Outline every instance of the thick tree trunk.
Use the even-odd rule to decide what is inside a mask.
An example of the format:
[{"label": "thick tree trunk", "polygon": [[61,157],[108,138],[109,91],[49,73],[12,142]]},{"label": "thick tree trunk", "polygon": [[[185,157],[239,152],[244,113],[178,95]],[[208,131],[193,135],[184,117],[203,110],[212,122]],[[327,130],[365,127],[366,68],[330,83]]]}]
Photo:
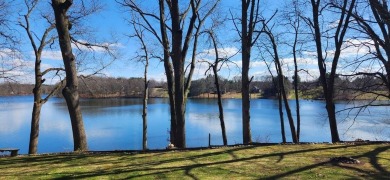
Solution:
[{"label": "thick tree trunk", "polygon": [[42,55],[38,52],[36,52],[35,67],[34,66],[35,82],[35,86],[33,90],[34,98],[34,102],[32,114],[31,127],[30,135],[29,148],[29,154],[36,154],[37,152],[38,141],[39,135],[39,124],[40,118],[41,108],[43,104],[41,95],[43,80],[42,82],[41,61],[39,57]]},{"label": "thick tree trunk", "polygon": [[[318,62],[318,65],[320,73],[320,78],[321,84],[323,88],[323,92],[325,99],[326,103],[326,107],[328,115],[331,134],[331,138],[333,143],[341,141],[340,140],[338,132],[335,111],[335,106],[333,100],[333,92],[334,88],[333,84],[335,72],[336,71],[337,63],[341,48],[342,39],[341,37],[341,41],[336,40],[336,45],[335,56],[332,63],[332,68],[329,79],[329,83],[326,76],[326,69],[325,60],[322,54],[322,49],[321,34],[319,22],[319,11],[320,1],[311,0],[313,17],[313,22],[314,34],[316,46]],[[338,32],[341,25],[340,23],[336,32]],[[335,39],[339,38],[337,33]],[[341,22],[345,19],[340,19]],[[345,4],[348,1],[344,1]],[[344,25],[347,26],[348,24]],[[345,21],[348,22],[348,20]]]},{"label": "thick tree trunk", "polygon": [[172,21],[172,51],[171,58],[173,63],[175,87],[175,111],[177,127],[175,136],[175,140],[174,145],[180,148],[186,148],[185,129],[185,100],[184,93],[185,95],[184,82],[184,60],[182,52],[182,48],[183,32],[180,25],[180,16],[178,0],[172,0],[171,3],[172,7],[170,8]]},{"label": "thick tree trunk", "polygon": [[164,60],[164,65],[167,79],[168,93],[170,109],[170,115],[171,119],[170,124],[170,143],[175,143],[175,138],[177,126],[176,114],[175,105],[174,87],[173,72],[171,64],[169,62],[169,54],[166,59],[165,57]]},{"label": "thick tree trunk", "polygon": [[165,25],[165,11],[164,0],[159,0],[159,4],[160,28],[162,43],[164,51],[164,58],[163,58],[166,77],[167,79],[168,92],[170,109],[170,115],[171,119],[170,124],[170,143],[175,143],[175,139],[177,123],[176,116],[174,90],[174,86],[173,69],[172,65],[170,62],[170,46],[167,34],[167,29]]},{"label": "thick tree trunk", "polygon": [[[242,0],[242,16],[241,25],[242,23],[241,30],[242,37],[241,43],[242,41],[241,47],[242,45],[242,83],[241,91],[242,97],[242,110],[243,140],[243,144],[248,144],[252,142],[251,138],[250,119],[250,100],[249,87],[250,83],[249,78],[249,72],[250,58],[252,43],[252,37],[250,32],[248,32],[248,24],[247,20],[248,20],[247,12],[248,10],[248,5],[246,0]],[[252,25],[253,22],[250,22],[249,24]]]},{"label": "thick tree trunk", "polygon": [[244,63],[244,57],[243,59],[243,63],[242,84],[242,90],[241,88],[242,94],[242,110],[243,130],[243,142],[244,144],[248,144],[252,142],[251,137],[250,118],[250,101],[249,88],[248,67],[250,67],[243,64],[250,64],[248,63]]},{"label": "thick tree trunk", "polygon": [[73,0],[52,0],[52,5],[55,15],[56,24],[56,28],[58,33],[59,43],[65,68],[66,74],[66,85],[62,92],[67,104],[72,126],[74,145],[74,151],[84,151],[88,150],[87,146],[87,142],[82,116],[81,109],[79,101],[78,86],[78,80],[76,68],[75,58],[72,52],[69,30],[71,27],[69,20],[66,14],[68,10],[73,3]]},{"label": "thick tree trunk", "polygon": [[218,100],[219,116],[221,128],[223,140],[223,143],[226,147],[227,143],[227,139],[225,125],[224,119],[224,115],[222,101],[222,96],[221,94],[219,82],[218,75],[216,64],[214,67],[213,65],[213,69],[215,80],[215,85],[217,90]]},{"label": "thick tree trunk", "polygon": [[333,101],[333,98],[328,98],[330,97],[326,98],[326,107],[328,115],[329,120],[329,124],[331,133],[332,142],[338,142],[340,141],[337,124],[336,118],[335,105]]},{"label": "thick tree trunk", "polygon": [[28,154],[37,154],[37,150],[39,133],[39,128],[40,114],[42,105],[41,100],[41,91],[39,86],[37,89],[37,83],[36,86],[34,89],[34,102],[32,114],[31,129],[30,133],[29,150]]}]

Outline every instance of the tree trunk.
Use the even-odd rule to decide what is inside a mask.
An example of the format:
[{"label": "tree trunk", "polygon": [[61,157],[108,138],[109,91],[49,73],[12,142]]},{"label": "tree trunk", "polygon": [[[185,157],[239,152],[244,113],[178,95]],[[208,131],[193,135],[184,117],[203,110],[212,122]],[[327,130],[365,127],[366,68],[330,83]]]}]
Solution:
[{"label": "tree trunk", "polygon": [[[326,69],[325,60],[322,54],[322,47],[321,34],[319,22],[319,9],[320,3],[319,1],[311,0],[312,7],[313,13],[313,22],[314,34],[316,46],[318,62],[318,65],[320,73],[320,79],[326,103],[326,107],[328,115],[331,134],[331,138],[333,143],[341,141],[340,140],[338,132],[335,110],[335,107],[333,99],[334,94],[334,80],[336,72],[338,61],[340,54],[344,36],[349,22],[349,18],[352,11],[355,0],[351,0],[351,5],[349,9],[349,13],[347,13],[347,18],[345,19],[345,23],[343,29],[342,27],[344,19],[344,13],[345,9],[342,11],[340,21],[337,27],[336,33],[334,36],[336,49],[335,50],[335,54],[333,58],[331,71],[328,79],[326,76]],[[346,3],[349,1],[343,1],[346,8]]]},{"label": "tree trunk", "polygon": [[38,88],[38,84],[37,82],[33,91],[34,93],[34,102],[32,114],[31,129],[30,133],[29,150],[28,154],[37,154],[37,150],[39,133],[39,128],[40,114],[42,105],[41,100],[41,91],[40,84]]},{"label": "tree trunk", "polygon": [[[298,142],[297,139],[296,131],[295,127],[294,122],[291,111],[288,101],[287,94],[285,90],[284,83],[284,78],[280,63],[277,52],[275,55],[275,63],[277,68],[278,78],[279,90],[283,99],[289,122],[290,129],[293,143],[297,143]],[[275,52],[277,51],[276,48],[275,43],[273,40],[274,47]]]},{"label": "tree trunk", "polygon": [[214,83],[216,87],[218,100],[219,116],[220,121],[221,129],[223,139],[223,143],[226,147],[227,143],[227,139],[225,125],[224,118],[224,114],[222,102],[222,98],[219,81],[218,70],[218,65],[220,60],[219,55],[217,44],[217,41],[213,31],[206,31],[210,36],[211,39],[213,43],[215,54],[215,60],[214,64],[209,64],[212,68],[214,75]]},{"label": "tree trunk", "polygon": [[294,84],[294,88],[295,98],[296,108],[297,126],[297,141],[300,142],[300,125],[301,127],[300,110],[299,97],[298,88],[298,80],[299,80],[297,60],[296,52],[296,48],[298,39],[298,31],[300,26],[300,22],[299,17],[297,21],[297,26],[294,26],[295,32],[293,47],[293,51],[294,67],[294,78],[295,76]]},{"label": "tree trunk", "polygon": [[[149,93],[148,95],[149,87],[149,83],[147,77],[149,61],[148,59],[148,55],[146,54],[146,58],[144,74],[144,89],[143,106],[143,112],[142,116],[143,120],[143,150],[147,150],[147,111],[148,99]],[[148,53],[146,50],[146,48],[144,44],[145,53]]]},{"label": "tree trunk", "polygon": [[276,48],[276,44],[275,44],[274,40],[272,40],[274,45],[275,55],[275,61],[277,68],[278,75],[278,79],[280,91],[282,95],[284,102],[285,107],[287,114],[288,119],[292,138],[292,140],[294,143],[298,143],[296,131],[295,127],[294,122],[289,104],[287,94],[285,90],[284,83],[284,76],[281,67],[280,62]]},{"label": "tree trunk", "polygon": [[326,107],[328,114],[330,128],[332,141],[333,143],[338,142],[340,141],[337,124],[336,118],[335,105],[333,101],[333,98],[328,98],[330,97],[326,98]]},{"label": "tree trunk", "polygon": [[284,86],[283,73],[281,71],[283,70],[279,69],[280,73],[278,76],[280,76],[279,81],[281,81],[282,82],[278,83],[282,85],[280,86],[282,95],[284,102],[285,107],[287,114],[287,115],[289,122],[291,132],[292,140],[294,143],[298,143],[297,138],[296,131],[295,127],[294,122],[291,111],[288,101],[287,95]]},{"label": "tree trunk", "polygon": [[184,60],[182,52],[182,48],[183,32],[180,25],[180,16],[178,0],[172,0],[171,3],[172,7],[170,9],[171,13],[172,33],[172,52],[171,57],[173,64],[174,75],[175,99],[176,122],[177,124],[176,128],[175,140],[174,145],[180,148],[186,148],[185,131],[185,100],[184,93],[185,95],[184,82]]},{"label": "tree trunk", "polygon": [[170,143],[175,143],[175,139],[177,123],[176,116],[174,90],[174,86],[173,69],[172,65],[170,62],[170,45],[167,34],[167,29],[165,25],[165,11],[164,0],[159,0],[159,4],[160,28],[161,36],[164,53],[164,58],[163,58],[166,77],[167,79],[168,92],[170,109],[170,115],[171,119],[170,124]]},{"label": "tree trunk", "polygon": [[[241,25],[242,31],[241,30],[242,37],[241,43],[242,49],[242,85],[241,89],[242,99],[242,106],[243,140],[243,144],[248,144],[252,142],[251,138],[250,119],[250,102],[249,87],[250,83],[249,78],[249,72],[250,58],[252,42],[252,37],[250,32],[248,32],[248,21],[247,23],[248,18],[247,13],[248,9],[248,5],[246,0],[242,0],[242,18],[241,22],[242,26]],[[249,26],[253,25],[251,21]]]},{"label": "tree trunk", "polygon": [[295,127],[294,122],[289,104],[287,94],[285,90],[284,83],[284,77],[283,72],[278,54],[277,45],[275,41],[274,37],[266,25],[265,26],[265,32],[269,37],[271,41],[274,53],[275,58],[274,60],[277,73],[279,89],[279,91],[281,94],[283,98],[286,111],[289,122],[292,139],[293,142],[295,143],[299,142],[297,140],[296,130]]},{"label": "tree trunk", "polygon": [[[185,112],[184,81],[184,63],[179,62],[175,63],[174,62],[175,81],[175,100],[176,120],[177,125],[176,128],[175,141],[174,145],[177,147],[181,148],[185,148],[186,146],[185,131]],[[177,58],[172,57],[173,61]],[[181,62],[181,57],[180,60]]]},{"label": "tree trunk", "polygon": [[[387,73],[383,79],[385,79],[381,81],[385,81],[384,82],[387,87],[388,93],[387,98],[390,99],[390,60],[386,60],[388,61],[385,64],[386,73]],[[390,47],[389,48],[390,50]]]},{"label": "tree trunk", "polygon": [[[295,95],[296,109],[297,125],[297,141],[300,142],[300,127],[301,123],[300,116],[300,106],[299,101],[298,86],[297,82],[294,82],[294,91]],[[296,78],[298,74],[297,71],[296,60],[294,61],[295,65],[295,76]]]},{"label": "tree trunk", "polygon": [[[35,86],[33,90],[34,98],[34,102],[32,114],[31,127],[30,135],[29,148],[29,154],[36,154],[37,152],[38,141],[39,135],[39,124],[40,118],[41,108],[43,104],[41,94],[43,81],[42,80],[41,64],[41,60],[39,57],[41,56],[40,52],[36,52],[35,55],[36,56],[35,61],[34,73],[35,75]],[[35,44],[32,43],[34,48]]]},{"label": "tree trunk", "polygon": [[223,140],[223,143],[226,147],[227,143],[227,139],[225,125],[224,119],[224,115],[222,101],[222,96],[221,94],[219,82],[217,68],[217,63],[214,67],[213,65],[213,69],[215,80],[215,84],[217,91],[218,98],[219,116],[221,128]]},{"label": "tree trunk", "polygon": [[281,128],[282,142],[285,143],[286,143],[285,129],[284,124],[284,118],[283,111],[282,98],[281,94],[280,87],[277,87],[278,91],[277,93],[278,103],[279,114],[280,118]]},{"label": "tree trunk", "polygon": [[55,15],[56,24],[56,28],[58,33],[59,43],[61,51],[66,73],[66,85],[62,92],[67,104],[70,117],[71,121],[73,136],[74,146],[74,151],[84,151],[88,150],[87,146],[87,142],[82,116],[79,100],[78,85],[78,80],[75,61],[76,61],[74,56],[72,52],[69,30],[71,27],[69,20],[66,14],[68,10],[73,3],[73,0],[52,0],[52,5]]},{"label": "tree trunk", "polygon": [[143,112],[142,116],[143,120],[143,150],[147,150],[147,111],[148,95],[148,83],[146,79],[145,82],[145,86],[144,95],[143,108]]}]

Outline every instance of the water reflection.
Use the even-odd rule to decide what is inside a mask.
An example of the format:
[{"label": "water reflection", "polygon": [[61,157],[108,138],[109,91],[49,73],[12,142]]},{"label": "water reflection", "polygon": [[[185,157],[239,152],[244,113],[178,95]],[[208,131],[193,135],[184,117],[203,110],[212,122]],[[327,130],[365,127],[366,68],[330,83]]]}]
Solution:
[{"label": "water reflection", "polygon": [[[111,99],[82,99],[81,104],[89,148],[96,150],[142,149],[142,100],[134,98],[113,98]],[[0,97],[0,147],[16,147],[21,149],[21,153],[27,153],[30,128],[32,101],[32,96],[20,96],[16,97]],[[371,107],[362,111],[354,110],[338,114],[340,135],[343,140],[365,139],[372,140],[390,140],[390,120],[388,119],[390,112],[389,108],[383,107]],[[65,101],[59,98],[53,98],[43,106],[42,113],[38,152],[42,153],[47,152],[72,151],[73,147],[71,127]],[[211,134],[211,144],[216,145],[222,145],[222,138],[217,103],[215,99],[190,99],[187,106],[186,117],[187,146],[191,147],[208,146],[208,135]],[[262,142],[281,142],[280,127],[277,100],[255,99],[251,101],[251,122],[252,140]],[[308,101],[302,100],[301,105],[301,141],[312,142],[326,142],[330,140],[329,128],[323,101]],[[148,144],[150,149],[164,148],[168,144],[170,119],[168,99],[156,98],[149,101],[148,118]],[[242,139],[241,108],[241,99],[224,99],[225,122],[229,144],[241,143]],[[339,109],[354,106],[345,102],[339,102],[335,108]],[[286,119],[285,125],[287,140],[291,141],[289,126]],[[291,110],[295,109],[295,102],[291,101]],[[359,111],[359,116],[354,120],[355,116]]]}]

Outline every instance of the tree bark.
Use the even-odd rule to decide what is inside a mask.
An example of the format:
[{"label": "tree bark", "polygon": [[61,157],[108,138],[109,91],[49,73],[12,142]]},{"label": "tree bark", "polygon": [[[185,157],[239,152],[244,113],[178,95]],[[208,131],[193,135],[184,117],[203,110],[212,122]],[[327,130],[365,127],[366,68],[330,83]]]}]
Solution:
[{"label": "tree bark", "polygon": [[[290,129],[292,138],[292,140],[294,143],[298,143],[296,131],[295,127],[294,122],[289,104],[287,94],[285,90],[284,83],[284,77],[277,51],[276,43],[273,37],[269,34],[271,41],[272,42],[275,55],[275,63],[278,75],[279,91],[280,92],[283,99],[287,115],[289,122]],[[267,34],[270,33],[269,31]]]},{"label": "tree bark", "polygon": [[280,92],[284,102],[285,108],[289,122],[292,139],[293,142],[295,143],[299,142],[297,140],[296,130],[295,127],[294,122],[289,104],[287,95],[284,84],[284,77],[278,53],[277,45],[274,37],[272,33],[268,28],[266,24],[264,24],[264,33],[266,33],[269,38],[271,42],[274,55],[275,69],[276,67],[278,81],[279,91]]},{"label": "tree bark", "polygon": [[218,103],[219,113],[219,117],[220,121],[221,129],[223,139],[223,143],[226,147],[227,143],[227,139],[225,125],[224,118],[224,114],[222,102],[222,96],[220,88],[218,72],[218,65],[220,60],[219,55],[216,38],[215,37],[213,33],[214,32],[207,31],[207,32],[210,36],[213,43],[214,49],[216,55],[214,64],[211,65],[214,75],[214,80],[217,92]]},{"label": "tree bark", "polygon": [[173,65],[174,77],[175,99],[176,123],[176,132],[174,141],[174,145],[180,148],[186,148],[185,135],[185,118],[184,113],[185,115],[184,86],[184,59],[182,55],[182,41],[183,39],[182,30],[180,26],[180,16],[178,0],[172,0],[171,3],[170,14],[171,12],[172,34],[172,51],[171,56]]},{"label": "tree bark", "polygon": [[[254,0],[249,1],[245,0],[242,0],[242,7],[241,30],[242,62],[242,85],[241,89],[242,99],[242,106],[243,140],[243,144],[248,144],[252,142],[251,134],[250,121],[250,95],[249,88],[250,82],[249,77],[249,70],[252,42],[252,36],[254,24],[255,22],[253,21],[255,2]],[[248,22],[248,8],[251,3],[249,25]],[[248,29],[249,26],[249,31]]]},{"label": "tree bark", "polygon": [[272,81],[272,83],[277,92],[276,93],[278,100],[278,107],[280,119],[281,130],[282,140],[283,143],[286,143],[285,129],[284,122],[283,106],[282,102],[283,103],[281,88],[279,81],[277,83],[277,81],[273,75],[271,69],[269,65],[265,62],[268,70],[271,75]]},{"label": "tree bark", "polygon": [[165,23],[165,9],[164,0],[159,0],[159,5],[160,29],[164,55],[163,59],[164,63],[165,73],[167,80],[168,91],[170,110],[170,115],[171,119],[170,124],[170,133],[169,131],[170,139],[170,143],[175,143],[175,139],[177,123],[176,117],[174,89],[173,67],[170,61],[170,46],[167,34],[167,29]]},{"label": "tree bark", "polygon": [[86,136],[83,121],[81,109],[79,101],[78,84],[78,80],[75,60],[75,56],[73,55],[72,50],[69,31],[71,27],[69,20],[66,14],[68,10],[73,3],[73,0],[52,0],[52,6],[54,11],[56,23],[56,27],[58,34],[59,39],[59,43],[61,51],[66,73],[66,85],[62,92],[67,104],[70,117],[71,121],[73,136],[74,146],[74,151],[84,151],[88,150]]},{"label": "tree bark", "polygon": [[[140,15],[145,24],[143,27],[153,34],[163,47],[164,57],[163,57],[165,72],[167,79],[170,108],[171,121],[170,126],[170,142],[179,148],[186,148],[185,135],[185,113],[187,93],[191,83],[192,72],[195,66],[195,59],[192,61],[189,75],[187,79],[187,84],[185,81],[185,67],[184,69],[186,55],[189,49],[190,43],[193,38],[193,28],[200,28],[204,20],[205,19],[198,18],[199,8],[207,6],[201,6],[201,1],[191,0],[188,8],[183,15],[180,11],[178,0],[159,0],[159,15],[155,15],[151,13],[144,12],[134,1],[123,1],[122,5],[130,7],[130,9]],[[148,19],[148,17],[153,17],[150,19],[156,19],[159,21],[160,35],[156,30],[154,26],[152,26],[152,20]],[[165,6],[166,4],[169,10],[168,21],[165,16]],[[214,5],[206,14],[205,18],[212,12],[216,5]],[[192,15],[188,23],[186,22],[189,11]],[[201,22],[197,25],[196,23],[197,18]],[[165,23],[170,22],[172,27],[170,27]],[[182,29],[186,30],[185,37]],[[194,46],[197,44],[195,40]],[[220,1],[221,0],[217,0],[216,3]],[[167,37],[169,33],[170,38]],[[196,50],[195,46],[194,51]]]},{"label": "tree bark", "polygon": [[286,143],[285,129],[284,124],[283,106],[282,103],[282,97],[281,93],[280,88],[281,87],[277,86],[277,91],[278,89],[277,95],[278,101],[278,105],[280,120],[281,128],[282,142],[285,143]]},{"label": "tree bark", "polygon": [[55,91],[57,91],[58,87],[55,87],[49,95],[47,95],[45,99],[42,99],[42,86],[44,82],[43,76],[48,72],[52,70],[56,70],[58,71],[62,68],[52,68],[46,69],[43,73],[41,70],[41,58],[42,52],[45,46],[53,42],[56,37],[52,37],[47,39],[50,32],[55,28],[54,24],[50,24],[50,26],[46,28],[42,36],[39,40],[39,46],[35,43],[34,36],[30,28],[30,21],[29,19],[31,14],[34,10],[38,2],[36,1],[30,2],[26,1],[25,4],[27,8],[27,12],[24,16],[25,23],[23,24],[20,20],[19,24],[25,31],[28,37],[31,46],[34,52],[35,58],[34,71],[35,83],[33,91],[34,97],[34,101],[32,114],[29,147],[29,154],[36,154],[37,150],[39,133],[39,125],[41,109],[44,103],[52,96]]},{"label": "tree bark", "polygon": [[37,89],[37,84],[39,83],[36,83],[34,90],[34,102],[32,114],[31,127],[30,135],[29,148],[29,154],[37,154],[37,150],[39,133],[39,128],[40,114],[42,105],[41,100],[41,89],[39,86]]},{"label": "tree bark", "polygon": [[319,23],[319,9],[320,1],[315,2],[315,0],[311,0],[312,4],[313,12],[313,18],[314,34],[317,52],[318,63],[320,74],[320,79],[323,90],[326,103],[327,114],[328,114],[332,142],[336,142],[340,141],[339,135],[338,133],[336,117],[334,113],[335,112],[334,108],[333,97],[332,91],[328,90],[328,85],[326,75],[325,65],[322,53],[322,48],[321,35]]},{"label": "tree bark", "polygon": [[142,116],[143,120],[143,150],[147,150],[147,111],[148,99],[149,83],[147,78],[148,68],[148,58],[146,58],[145,66],[144,77],[144,89],[143,106],[143,112]]},{"label": "tree bark", "polygon": [[[281,69],[278,70],[280,71],[278,75],[279,79],[279,83],[281,91],[282,96],[284,101],[285,108],[287,113],[287,117],[288,117],[291,134],[292,138],[292,140],[294,143],[298,143],[296,131],[293,118],[292,115],[288,100],[287,94],[285,90],[284,83],[284,77]],[[277,66],[280,66],[280,62],[279,65]],[[280,68],[282,67],[278,67]]]},{"label": "tree bark", "polygon": [[[43,81],[42,78],[41,65],[41,61],[40,56],[41,58],[41,53],[36,51],[35,56],[36,56],[35,61],[34,73],[35,75],[35,85],[33,90],[34,98],[34,102],[32,114],[31,127],[30,135],[29,148],[29,154],[37,154],[37,150],[39,133],[39,125],[41,109],[43,103],[42,100],[41,94]],[[35,44],[33,40],[31,42],[33,46],[35,48]],[[31,35],[27,27],[26,29],[29,35]],[[36,50],[36,48],[33,49]]]},{"label": "tree bark", "polygon": [[300,142],[300,128],[301,124],[300,109],[299,99],[298,84],[299,77],[298,73],[297,56],[297,50],[296,50],[298,39],[298,32],[300,27],[300,23],[299,16],[297,20],[297,25],[293,27],[295,31],[294,37],[294,41],[292,49],[293,53],[294,65],[294,78],[295,76],[294,84],[294,88],[295,98],[296,108],[297,126],[297,141]]},{"label": "tree bark", "polygon": [[324,57],[322,53],[322,48],[321,33],[319,21],[320,9],[320,0],[311,0],[312,9],[313,21],[312,27],[314,28],[314,37],[316,45],[317,54],[319,71],[320,71],[320,79],[325,99],[327,112],[328,113],[329,123],[331,134],[331,138],[333,143],[340,141],[337,124],[336,116],[335,112],[334,95],[334,81],[336,74],[337,67],[341,52],[341,48],[350,20],[354,6],[356,0],[351,0],[349,7],[347,11],[348,0],[343,0],[343,7],[340,13],[340,17],[334,36],[335,50],[334,55],[331,66],[331,70],[328,78],[327,75],[326,66]]},{"label": "tree bark", "polygon": [[220,88],[218,74],[216,65],[215,67],[214,65],[213,69],[215,80],[215,84],[217,91],[218,100],[219,116],[221,128],[223,140],[223,143],[226,147],[227,143],[227,139],[225,125],[224,118],[224,114],[222,102],[222,97]]}]

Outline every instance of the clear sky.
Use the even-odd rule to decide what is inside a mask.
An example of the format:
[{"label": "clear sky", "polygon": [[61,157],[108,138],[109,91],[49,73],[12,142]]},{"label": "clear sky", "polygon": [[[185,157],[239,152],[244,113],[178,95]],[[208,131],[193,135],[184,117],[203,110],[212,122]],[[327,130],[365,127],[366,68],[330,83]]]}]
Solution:
[{"label": "clear sky", "polygon": [[[134,58],[139,49],[139,43],[135,40],[128,37],[133,33],[132,28],[126,20],[130,18],[130,13],[113,0],[101,1],[103,9],[99,12],[89,17],[82,23],[83,27],[87,27],[89,33],[83,34],[81,41],[95,41],[101,43],[114,43],[111,47],[115,47],[117,51],[116,55],[117,59],[108,67],[100,73],[110,77],[139,77],[143,76],[143,63],[135,61]],[[240,16],[241,2],[237,0],[222,0],[218,11],[222,16],[226,16],[225,25],[218,31],[221,44],[221,54],[231,55],[235,54],[240,48],[239,38],[232,22],[230,12],[234,15]],[[20,45],[23,55],[19,60],[29,65],[22,72],[27,75],[23,80],[32,83],[33,66],[34,56],[31,46],[24,31],[18,26],[14,26],[18,30],[22,40]],[[86,57],[83,64],[80,68],[83,74],[87,74],[92,72],[94,68],[99,68],[99,65],[106,64],[112,59],[104,54],[102,50],[95,47],[93,59],[91,55]],[[300,68],[308,70],[300,74],[302,79],[315,79],[318,75],[318,71],[315,58],[310,51],[305,51],[299,59]],[[31,18],[32,30],[39,38],[42,34],[47,24],[40,17],[41,12],[51,12],[51,7],[46,0],[42,0],[39,4],[38,9]],[[61,54],[57,46],[53,44],[52,48],[46,48],[43,53],[43,68],[62,66]],[[264,0],[260,6],[264,19],[270,18],[275,11],[278,10],[278,16],[286,7],[286,1],[276,0]],[[265,63],[260,56],[259,51],[254,48],[251,65],[250,76],[254,76],[258,78],[269,74]],[[222,68],[220,73],[223,77],[231,79],[236,76],[240,76],[241,57],[239,53],[231,59],[234,63],[227,64]],[[291,78],[293,73],[293,68],[291,50],[288,46],[281,45],[279,49],[281,57],[284,63],[283,67],[285,71],[284,74]],[[165,80],[163,63],[153,59],[149,67],[149,77],[156,80]],[[213,60],[212,54],[206,54],[211,51],[211,47],[204,37],[202,38],[198,51],[198,60]],[[280,19],[276,16],[270,24],[276,25],[273,30],[276,34],[280,33],[280,38],[280,42],[286,41],[285,37],[290,37],[280,32],[289,30],[287,26],[280,26]],[[195,79],[204,77],[207,66],[205,63],[198,63],[195,72]],[[21,21],[21,15],[26,13],[25,3],[19,2],[14,7],[18,7],[18,15],[15,15],[15,22]],[[157,1],[145,0],[141,4],[151,10],[157,10]],[[264,56],[268,63],[272,65],[271,58],[267,53]],[[50,79],[49,83],[55,83],[60,78],[56,76]],[[347,51],[352,53],[346,55],[355,55],[356,49],[348,49]],[[266,43],[266,37],[261,37],[258,41]],[[74,2],[75,6],[82,1],[78,0]],[[155,39],[148,39],[150,43],[154,43]],[[191,58],[191,53],[188,53],[187,59]],[[159,52],[153,47],[151,51]],[[210,22],[204,25],[209,26]],[[274,67],[271,71],[275,72]]]}]

